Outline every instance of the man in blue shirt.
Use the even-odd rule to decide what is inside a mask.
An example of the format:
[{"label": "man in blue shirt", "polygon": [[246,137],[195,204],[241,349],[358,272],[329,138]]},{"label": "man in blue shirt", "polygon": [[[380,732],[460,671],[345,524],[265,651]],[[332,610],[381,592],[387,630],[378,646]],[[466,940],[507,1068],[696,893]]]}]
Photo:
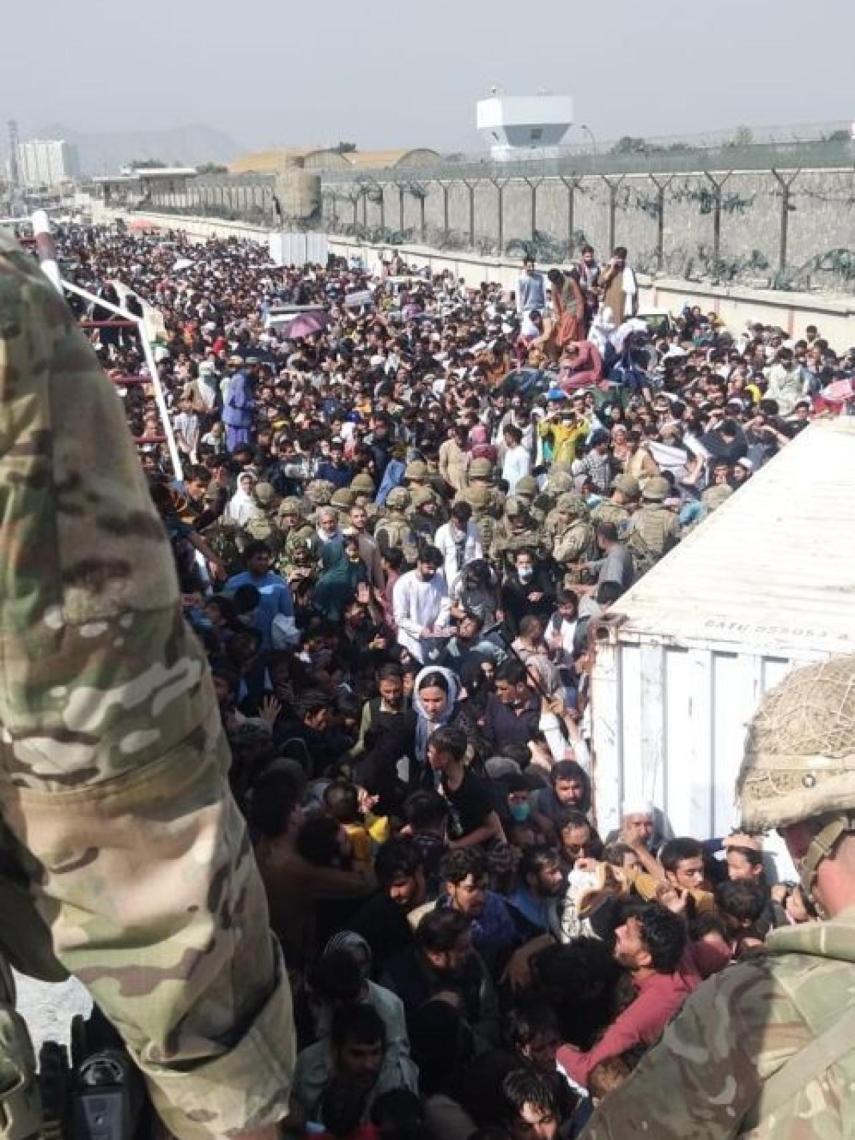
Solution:
[{"label": "man in blue shirt", "polygon": [[240,586],[251,585],[257,589],[260,595],[252,626],[261,636],[261,651],[272,649],[271,628],[274,618],[278,615],[293,618],[294,613],[292,596],[288,584],[278,575],[270,570],[273,555],[270,548],[264,541],[255,541],[248,544],[244,552],[247,569],[227,580],[225,590],[232,595]]},{"label": "man in blue shirt", "polygon": [[545,280],[543,275],[536,270],[534,258],[526,258],[524,262],[523,273],[518,281],[517,290],[517,310],[520,315],[536,311],[543,312],[546,306]]}]

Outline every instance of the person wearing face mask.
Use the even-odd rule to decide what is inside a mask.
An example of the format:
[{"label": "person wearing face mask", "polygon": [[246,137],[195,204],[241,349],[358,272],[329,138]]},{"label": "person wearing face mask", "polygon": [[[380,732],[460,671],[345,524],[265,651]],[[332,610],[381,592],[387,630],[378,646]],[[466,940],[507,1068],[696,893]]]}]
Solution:
[{"label": "person wearing face mask", "polygon": [[553,583],[544,565],[535,563],[535,559],[529,548],[516,551],[513,571],[507,575],[501,590],[501,599],[505,622],[509,632],[514,637],[518,634],[520,622],[524,615],[532,614],[540,617],[547,622],[554,605],[555,593]]},{"label": "person wearing face mask", "polygon": [[450,602],[445,577],[439,572],[444,559],[435,546],[424,546],[419,554],[416,568],[402,575],[395,584],[393,592],[393,609],[399,644],[423,665],[428,660],[438,638],[449,636]]}]

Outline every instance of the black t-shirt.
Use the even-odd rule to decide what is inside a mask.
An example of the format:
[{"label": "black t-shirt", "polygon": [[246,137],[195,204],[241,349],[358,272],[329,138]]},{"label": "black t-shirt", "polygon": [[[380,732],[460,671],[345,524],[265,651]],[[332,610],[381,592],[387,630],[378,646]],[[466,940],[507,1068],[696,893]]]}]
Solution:
[{"label": "black t-shirt", "polygon": [[449,838],[455,840],[467,835],[483,825],[489,815],[495,808],[494,800],[489,784],[467,767],[461,784],[456,790],[452,790],[447,786],[444,775],[441,780],[441,789],[451,807],[447,825]]},{"label": "black t-shirt", "polygon": [[411,946],[413,941],[413,932],[404,909],[392,901],[385,892],[379,892],[363,904],[350,921],[350,928],[366,939],[372,952],[373,960],[373,976],[378,977],[389,957]]}]

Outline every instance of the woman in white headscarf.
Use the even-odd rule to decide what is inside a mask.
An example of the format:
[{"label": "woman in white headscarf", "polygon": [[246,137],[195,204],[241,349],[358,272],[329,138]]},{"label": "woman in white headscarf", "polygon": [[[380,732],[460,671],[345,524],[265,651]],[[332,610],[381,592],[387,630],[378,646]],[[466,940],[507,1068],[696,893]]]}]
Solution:
[{"label": "woman in white headscarf", "polygon": [[256,503],[252,493],[257,481],[256,475],[244,470],[239,476],[237,489],[229,501],[223,513],[222,523],[243,527],[254,514]]},{"label": "woman in white headscarf", "polygon": [[410,782],[420,782],[426,770],[428,741],[433,732],[442,725],[453,724],[465,731],[469,745],[469,760],[484,760],[488,754],[485,738],[478,725],[476,713],[463,698],[460,680],[450,669],[431,666],[421,670],[416,676],[413,694],[413,707],[417,715],[415,734],[416,772],[410,771]]},{"label": "woman in white headscarf", "polygon": [[416,677],[413,695],[413,706],[417,715],[415,744],[416,760],[421,768],[426,764],[428,740],[434,731],[441,726],[449,723],[454,716],[461,683],[456,675],[449,669],[431,666],[421,670]]}]

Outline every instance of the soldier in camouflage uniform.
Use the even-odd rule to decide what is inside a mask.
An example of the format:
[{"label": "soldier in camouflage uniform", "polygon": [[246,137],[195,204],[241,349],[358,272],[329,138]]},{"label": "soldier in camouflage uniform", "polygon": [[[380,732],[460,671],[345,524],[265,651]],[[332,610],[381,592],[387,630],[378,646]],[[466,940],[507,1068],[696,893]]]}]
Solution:
[{"label": "soldier in camouflage uniform", "polygon": [[344,487],[336,490],[331,497],[330,505],[336,509],[341,514],[346,514],[354,506],[356,499],[356,492],[350,487]]},{"label": "soldier in camouflage uniform", "polygon": [[406,512],[410,505],[410,494],[405,488],[395,487],[389,493],[386,499],[386,514],[379,521],[375,529],[374,537],[382,554],[389,549],[400,549],[408,563],[415,564],[418,548],[418,539],[411,525]]},{"label": "soldier in camouflage uniform", "polygon": [[558,498],[555,509],[556,520],[552,548],[552,554],[556,563],[566,569],[596,556],[595,528],[591,523],[589,510],[582,496],[576,491],[562,493]]},{"label": "soldier in camouflage uniform", "polygon": [[374,481],[367,472],[359,472],[351,481],[350,488],[355,494],[353,505],[364,507],[368,518],[368,528],[371,532],[381,513],[381,508],[375,503],[374,498],[376,489]]},{"label": "soldier in camouflage uniform", "polygon": [[765,698],[750,727],[738,787],[744,831],[755,832],[778,829],[799,869],[802,885],[826,920],[776,929],[766,938],[764,954],[744,959],[709,979],[689,998],[656,1047],[642,1061],[630,1079],[607,1097],[583,1135],[584,1140],[616,1140],[644,1136],[657,1140],[803,1140],[845,1140],[855,1130],[855,657],[846,655],[794,671]]},{"label": "soldier in camouflage uniform", "polygon": [[619,534],[623,534],[628,526],[635,505],[638,499],[640,490],[638,482],[631,476],[624,474],[619,474],[613,479],[611,484],[612,494],[610,498],[599,503],[591,512],[591,521],[595,526],[602,522],[609,522],[615,525],[618,529]]},{"label": "soldier in camouflage uniform", "polygon": [[[0,794],[5,900],[2,946],[12,964],[47,980],[75,974],[122,1034],[166,1126],[180,1140],[240,1134],[275,1135],[270,1125],[286,1116],[294,1054],[292,1005],[280,951],[270,934],[266,901],[246,828],[228,788],[229,756],[204,653],[183,619],[170,545],[153,505],[116,395],[71,313],[32,260],[9,236],[0,235],[0,552],[4,574],[0,594]],[[12,1140],[31,1134],[39,1111],[32,1085],[32,1054],[9,1007],[0,1010],[0,1048],[3,1053],[0,1128]]]},{"label": "soldier in camouflage uniform", "polygon": [[244,523],[242,529],[247,541],[259,540],[267,542],[274,554],[278,553],[281,547],[280,534],[276,525],[277,512],[276,493],[271,484],[264,482],[255,484],[252,492],[253,502],[248,519]]},{"label": "soldier in camouflage uniform", "polygon": [[514,490],[514,495],[522,504],[528,515],[536,524],[541,525],[545,518],[546,513],[543,509],[543,500],[539,493],[537,481],[533,476],[525,476],[518,480]]},{"label": "soldier in camouflage uniform", "polygon": [[411,504],[406,513],[407,518],[416,536],[418,545],[432,544],[437,530],[444,520],[439,502],[439,497],[431,488],[424,486],[418,486],[411,489],[410,494]]},{"label": "soldier in camouflage uniform", "polygon": [[672,548],[676,545],[680,537],[680,527],[676,514],[663,504],[670,491],[668,481],[659,475],[646,481],[641,493],[642,505],[633,515],[626,532],[627,545],[632,554],[637,576],[647,571]]},{"label": "soldier in camouflage uniform", "polygon": [[299,548],[306,548],[311,552],[307,563],[313,567],[319,556],[319,542],[315,528],[307,519],[304,505],[300,499],[294,496],[284,498],[279,506],[277,520],[279,555],[276,562],[276,571],[287,578],[294,564],[294,551]]},{"label": "soldier in camouflage uniform", "polygon": [[497,521],[500,517],[504,507],[505,497],[493,484],[493,466],[488,459],[479,458],[472,461],[469,468],[467,485],[458,492],[453,501],[467,501],[472,509],[472,520],[478,528],[482,547],[485,551],[489,550],[493,542]]},{"label": "soldier in camouflage uniform", "polygon": [[515,565],[516,552],[523,549],[532,551],[537,558],[544,558],[548,552],[542,541],[541,530],[529,514],[520,500],[514,496],[506,498],[503,517],[497,523],[490,551],[490,557],[502,571],[510,571]]}]

